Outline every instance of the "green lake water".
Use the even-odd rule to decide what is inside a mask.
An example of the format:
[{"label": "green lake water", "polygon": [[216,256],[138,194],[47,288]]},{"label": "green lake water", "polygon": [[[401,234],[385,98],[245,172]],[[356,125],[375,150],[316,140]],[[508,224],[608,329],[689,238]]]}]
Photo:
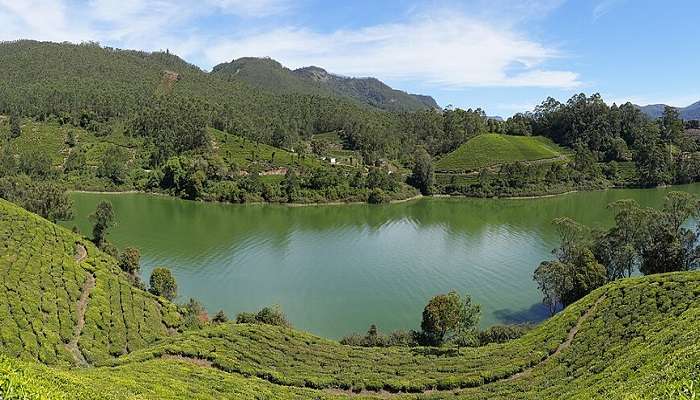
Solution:
[{"label": "green lake water", "polygon": [[146,283],[153,268],[160,265],[171,267],[179,286],[179,302],[191,297],[199,299],[212,314],[222,308],[231,318],[238,312],[256,310],[266,305],[279,304],[295,327],[328,337],[337,338],[355,331],[363,332],[374,322],[383,331],[418,328],[422,309],[430,297],[454,289],[471,295],[482,307],[482,326],[503,323],[541,320],[547,316],[531,274],[540,262],[551,258],[551,252],[559,243],[551,222],[554,218],[568,216],[588,225],[603,227],[612,223],[612,216],[606,205],[619,199],[632,198],[647,206],[659,206],[668,191],[683,190],[700,195],[700,184],[663,189],[631,189],[578,193],[548,198],[515,200],[491,199],[425,199],[401,204],[292,207],[272,205],[236,205],[201,203],[140,194],[97,194],[73,193],[75,219],[63,225],[76,225],[85,233],[91,232],[88,217],[101,199],[108,199],[114,206],[118,223],[109,239],[119,247],[134,246],[141,248],[142,260],[141,274]]}]

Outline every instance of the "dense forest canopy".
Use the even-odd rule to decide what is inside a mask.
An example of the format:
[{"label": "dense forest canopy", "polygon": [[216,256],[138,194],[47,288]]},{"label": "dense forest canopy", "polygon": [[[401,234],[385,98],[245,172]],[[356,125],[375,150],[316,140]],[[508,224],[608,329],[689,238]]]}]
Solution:
[{"label": "dense forest canopy", "polygon": [[[576,94],[564,104],[550,97],[532,111],[515,115],[505,121],[488,117],[482,109],[432,108],[415,111],[388,111],[327,90],[265,89],[230,77],[231,63],[208,73],[168,52],[151,53],[102,47],[95,43],[78,44],[18,41],[0,43],[0,128],[0,133],[5,136],[0,154],[1,176],[25,174],[41,180],[61,181],[69,188],[86,187],[79,182],[103,182],[87,187],[159,190],[189,198],[228,201],[383,201],[410,197],[417,192],[407,189],[406,183],[411,183],[423,192],[482,196],[527,195],[627,185],[653,185],[694,182],[700,178],[700,156],[697,137],[686,133],[696,125],[681,120],[677,110],[668,106],[658,120],[652,120],[631,103],[608,106],[599,95]],[[565,149],[560,156],[545,161],[505,156],[506,163],[450,175],[435,171],[431,163],[447,158],[458,159],[478,156],[464,152],[452,155],[473,138],[486,133],[526,136],[543,136]],[[277,68],[270,60],[271,68],[245,69],[258,80],[269,77],[274,84],[277,74],[320,73],[314,69],[297,72]],[[32,141],[55,141],[52,153],[30,151]],[[257,175],[270,173],[287,177],[260,182]],[[408,177],[419,163],[423,172],[419,180]],[[38,128],[61,131],[34,138]],[[38,124],[23,134],[23,119]],[[489,159],[491,148],[479,155]],[[65,140],[50,134],[66,135]],[[344,157],[338,164],[329,161]],[[285,80],[280,85],[298,82]]]}]

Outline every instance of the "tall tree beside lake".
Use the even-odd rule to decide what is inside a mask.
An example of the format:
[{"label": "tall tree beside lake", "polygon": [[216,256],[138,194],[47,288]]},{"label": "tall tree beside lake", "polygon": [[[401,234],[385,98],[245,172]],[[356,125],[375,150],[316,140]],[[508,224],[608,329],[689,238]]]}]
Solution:
[{"label": "tall tree beside lake", "polygon": [[97,206],[96,211],[89,217],[94,221],[93,232],[93,240],[98,247],[103,247],[106,243],[106,237],[109,230],[114,224],[115,217],[113,207],[111,203],[107,201],[101,201]]},{"label": "tall tree beside lake", "polygon": [[431,158],[427,151],[423,147],[419,147],[416,151],[414,157],[414,162],[413,173],[411,179],[413,185],[420,190],[423,195],[431,195],[435,179],[434,174],[434,169]]}]

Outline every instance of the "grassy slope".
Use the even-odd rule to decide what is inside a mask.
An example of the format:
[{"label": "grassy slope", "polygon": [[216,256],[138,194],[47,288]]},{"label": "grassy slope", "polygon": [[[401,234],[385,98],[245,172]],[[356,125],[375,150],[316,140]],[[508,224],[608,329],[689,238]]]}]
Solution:
[{"label": "grassy slope", "polygon": [[[92,132],[79,128],[54,122],[40,122],[24,119],[22,123],[22,133],[20,137],[9,141],[10,151],[18,157],[38,150],[48,155],[53,166],[57,171],[61,170],[70,152],[84,152],[86,162],[86,170],[81,173],[73,172],[62,177],[70,188],[81,190],[119,190],[108,180],[95,177],[94,172],[100,164],[105,153],[113,150],[117,147],[124,149],[130,157],[127,167],[131,175],[143,174],[142,166],[147,164],[148,153],[137,150],[143,146],[142,139],[125,136],[117,126],[109,136],[96,137]],[[209,127],[209,131],[218,153],[228,162],[232,162],[243,170],[250,170],[254,163],[260,171],[300,165],[312,168],[321,166],[321,162],[313,155],[307,155],[301,161],[296,154],[286,150],[263,144],[257,144],[240,136],[225,133]],[[72,150],[66,143],[70,131],[77,137],[77,144]],[[5,137],[9,130],[9,123],[0,120],[0,137]],[[131,187],[124,187],[127,191]]]},{"label": "grassy slope", "polygon": [[260,143],[258,144],[248,139],[239,136],[228,134],[218,130],[210,128],[209,131],[219,148],[218,152],[225,160],[234,162],[238,166],[243,169],[249,169],[252,164],[259,164],[262,170],[294,166],[299,164],[309,167],[317,167],[321,165],[314,155],[306,155],[304,159],[300,160],[298,155],[289,151]]},{"label": "grassy slope", "polygon": [[[114,259],[100,252],[89,242],[61,227],[57,226],[0,199],[0,321],[0,345],[4,354],[27,360],[37,360],[50,365],[73,365],[75,361],[65,346],[74,336],[74,328],[79,318],[77,306],[84,282],[92,275],[97,285],[90,291],[84,316],[85,324],[77,343],[87,362],[104,361],[118,355],[144,347],[167,333],[168,328],[179,326],[179,316],[174,306],[134,287],[121,272]],[[87,248],[87,258],[81,262],[76,262],[76,243]]]},{"label": "grassy slope", "polygon": [[471,139],[454,151],[448,154],[435,163],[436,171],[457,172],[465,172],[516,161],[532,161],[556,158],[563,154],[563,150],[549,139],[542,137],[535,137],[513,136],[497,134],[483,134]]},{"label": "grassy slope", "polygon": [[[44,398],[147,398],[241,398],[282,399],[331,398],[348,394],[347,389],[362,390],[361,397],[377,395],[371,390],[418,391],[434,388],[450,390],[399,395],[406,398],[588,398],[665,398],[685,381],[700,381],[700,273],[695,272],[659,275],[621,280],[599,289],[516,341],[468,349],[440,348],[353,348],[295,330],[269,326],[225,324],[165,338],[150,345],[144,344],[127,356],[94,358],[95,368],[77,369],[44,366],[31,360],[42,359],[33,351],[32,341],[3,340],[0,350],[11,358],[0,358],[0,393],[8,387],[43,394]],[[95,327],[110,341],[86,345],[86,350],[120,349],[132,330],[120,328],[119,308],[112,304],[119,296],[110,288],[117,287],[142,301],[131,301],[131,310],[146,313],[138,304],[155,304],[156,300],[141,291],[120,285],[124,280],[109,258],[88,245],[89,260],[77,266],[72,257],[73,246],[78,237],[0,200],[0,236],[7,245],[0,247],[0,265],[4,271],[4,288],[22,288],[18,296],[1,295],[8,318],[0,319],[3,330],[39,337],[38,343],[54,343],[43,337],[56,331],[59,336],[62,322],[71,328],[75,318],[67,311],[78,296],[79,288],[87,273],[95,272],[98,284],[87,308],[111,316],[96,323],[89,318],[84,333]],[[66,310],[60,319],[52,310],[42,311],[43,298],[55,291],[33,287],[48,279],[59,275],[70,297],[56,308]],[[578,322],[580,327],[570,346],[548,359]],[[40,305],[29,293],[44,293]],[[20,327],[18,320],[24,318],[32,323]],[[113,293],[106,302],[100,291]],[[65,356],[54,364],[69,365]],[[37,271],[38,279],[26,271]],[[160,307],[172,309],[165,301]],[[6,280],[17,275],[20,281]],[[523,370],[523,376],[510,379]]]}]

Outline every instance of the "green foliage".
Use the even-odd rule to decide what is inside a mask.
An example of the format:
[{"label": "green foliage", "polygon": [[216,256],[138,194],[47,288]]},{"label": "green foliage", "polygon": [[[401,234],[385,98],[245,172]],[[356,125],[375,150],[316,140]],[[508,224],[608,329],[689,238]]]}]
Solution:
[{"label": "green foliage", "polygon": [[140,253],[139,249],[131,247],[126,247],[119,256],[119,265],[122,270],[132,275],[134,275],[138,273],[140,266]]},{"label": "green foliage", "polygon": [[615,211],[615,226],[606,231],[592,233],[586,228],[567,218],[556,220],[562,243],[556,251],[557,261],[545,261],[536,269],[533,277],[543,294],[543,301],[553,314],[559,304],[565,307],[606,282],[630,275],[637,269],[644,274],[653,274],[674,271],[686,271],[700,267],[700,245],[698,241],[699,228],[683,227],[686,222],[700,215],[700,201],[693,195],[683,192],[672,192],[667,196],[663,209],[642,208],[635,201],[623,200],[610,205]]},{"label": "green foliage", "polygon": [[[78,265],[74,258],[74,243],[81,238],[0,200],[0,267],[5,272],[0,291],[0,328],[1,352],[9,357],[0,359],[0,387],[21,388],[14,392],[48,399],[187,398],[332,398],[346,395],[345,390],[357,391],[367,398],[376,397],[373,391],[410,392],[439,389],[449,391],[424,393],[422,398],[442,398],[449,396],[460,398],[580,398],[658,397],[691,394],[698,376],[697,361],[700,351],[696,322],[700,314],[700,276],[694,272],[665,274],[619,280],[596,290],[517,339],[476,348],[386,347],[351,347],[282,326],[263,324],[218,324],[168,337],[166,327],[177,329],[180,319],[170,302],[160,301],[132,286],[123,276],[117,262],[87,243],[88,259]],[[69,365],[73,361],[63,345],[72,337],[77,314],[75,306],[88,273],[95,275],[96,285],[89,297],[84,328],[77,345],[95,367],[83,369],[49,368],[31,360],[37,360],[50,365]],[[566,339],[575,325],[578,329],[569,346],[550,356]],[[521,377],[511,379],[512,375],[526,371]]]},{"label": "green foliage", "polygon": [[454,339],[461,343],[466,339],[473,334],[480,318],[480,306],[471,303],[471,296],[465,295],[463,299],[457,292],[452,291],[447,294],[438,295],[432,298],[423,310],[421,326],[424,340],[429,343],[438,345],[449,339]]},{"label": "green foliage", "polygon": [[286,327],[291,327],[291,323],[287,319],[280,306],[276,305],[271,307],[264,307],[256,313],[246,313],[248,312],[239,313],[236,317],[236,323],[245,324],[262,324]]},{"label": "green foliage", "polygon": [[383,333],[373,324],[369,328],[365,335],[361,335],[356,333],[343,337],[340,341],[341,344],[350,346],[373,347],[414,347],[419,345],[422,338],[419,332],[412,331],[396,330],[391,332],[387,335]]},{"label": "green foliage", "polygon": [[174,300],[177,295],[177,284],[171,272],[168,268],[158,267],[153,270],[149,280],[151,293],[157,296],[161,296],[171,301]]},{"label": "green foliage", "polygon": [[93,242],[98,245],[98,247],[103,245],[107,242],[106,237],[108,233],[109,229],[111,229],[115,223],[115,217],[112,204],[108,201],[103,200],[98,204],[94,213],[90,215],[90,219],[94,221],[93,230]]},{"label": "green foliage", "polygon": [[118,146],[111,146],[111,148],[104,152],[104,153],[96,171],[96,176],[100,178],[105,178],[110,180],[117,185],[125,183],[127,178],[127,165],[129,161],[129,152]]},{"label": "green foliage", "polygon": [[479,345],[483,346],[492,343],[504,343],[518,338],[534,328],[532,326],[519,324],[521,325],[494,325],[478,333],[478,339]]},{"label": "green foliage", "polygon": [[10,138],[15,139],[20,137],[22,132],[21,131],[21,120],[19,116],[16,112],[14,112],[10,114]]},{"label": "green foliage", "polygon": [[183,328],[188,329],[198,329],[204,327],[209,321],[208,313],[202,304],[191,297],[188,302],[183,306],[182,305]]},{"label": "green foliage", "polygon": [[435,178],[434,175],[434,171],[431,157],[424,148],[420,147],[416,151],[414,158],[414,165],[411,180],[412,185],[419,189],[423,195],[428,195],[432,193]]},{"label": "green foliage", "polygon": [[215,315],[213,319],[212,320],[213,323],[218,324],[224,323],[228,322],[228,318],[223,310],[219,310]]},{"label": "green foliage", "polygon": [[537,161],[562,157],[562,150],[548,139],[541,137],[512,136],[495,134],[484,134],[475,137],[464,144],[457,149],[438,160],[435,165],[436,171],[465,172],[517,161]]},{"label": "green foliage", "polygon": [[72,217],[72,203],[66,192],[56,184],[49,182],[37,182],[26,176],[8,176],[10,177],[0,178],[0,197],[17,204],[26,209],[54,222],[61,220],[70,220]]},{"label": "green foliage", "polygon": [[254,87],[278,94],[303,94],[347,98],[382,109],[393,111],[411,111],[438,107],[432,98],[409,94],[391,88],[374,78],[350,78],[333,75],[318,67],[307,67],[292,71],[284,67],[276,61],[268,58],[256,58],[247,57],[220,64],[213,68],[213,75],[232,81],[242,81]]},{"label": "green foliage", "polygon": [[[0,353],[16,359],[35,360],[50,365],[71,365],[76,362],[65,346],[74,338],[74,330],[79,318],[77,305],[89,276],[94,275],[96,284],[86,299],[85,324],[76,344],[89,363],[107,360],[115,355],[141,348],[167,334],[167,328],[177,329],[181,320],[173,305],[160,303],[151,295],[133,286],[118,266],[117,261],[101,252],[91,243],[63,228],[59,227],[8,202],[0,199],[0,268],[4,276],[0,284]],[[87,259],[76,262],[76,243],[87,249]]]}]

